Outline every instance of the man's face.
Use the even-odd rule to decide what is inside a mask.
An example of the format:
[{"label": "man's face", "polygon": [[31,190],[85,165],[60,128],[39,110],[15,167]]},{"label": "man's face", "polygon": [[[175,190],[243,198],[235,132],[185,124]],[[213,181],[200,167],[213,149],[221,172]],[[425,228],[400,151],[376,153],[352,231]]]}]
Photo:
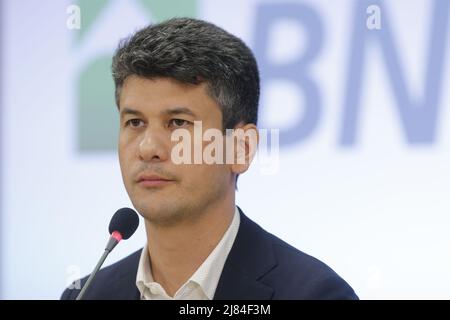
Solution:
[{"label": "man's face", "polygon": [[128,194],[134,206],[148,221],[161,225],[170,225],[183,220],[195,219],[197,213],[205,212],[205,209],[220,202],[230,190],[234,190],[234,176],[226,164],[174,164],[171,159],[172,148],[179,142],[170,140],[172,132],[179,128],[185,128],[190,132],[193,141],[194,121],[202,121],[203,131],[209,128],[222,129],[222,114],[218,104],[206,93],[206,84],[195,85],[186,85],[168,78],[147,79],[136,76],[131,76],[126,79],[122,88],[119,102],[120,112],[119,158],[123,180]]}]

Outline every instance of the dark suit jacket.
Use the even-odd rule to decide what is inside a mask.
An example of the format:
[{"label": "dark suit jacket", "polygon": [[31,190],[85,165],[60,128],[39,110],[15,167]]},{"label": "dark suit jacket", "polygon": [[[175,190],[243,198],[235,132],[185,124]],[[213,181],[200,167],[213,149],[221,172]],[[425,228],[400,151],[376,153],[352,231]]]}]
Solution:
[{"label": "dark suit jacket", "polygon": [[[216,300],[252,299],[358,299],[353,289],[328,266],[316,259],[296,249],[263,229],[243,214],[240,209],[241,221],[236,238],[225,264],[214,296]],[[140,299],[140,294],[135,284],[141,249],[120,261],[99,271],[82,299]],[[80,290],[74,289],[66,289],[60,299],[75,299]],[[87,277],[81,280],[82,286],[86,282]]]}]

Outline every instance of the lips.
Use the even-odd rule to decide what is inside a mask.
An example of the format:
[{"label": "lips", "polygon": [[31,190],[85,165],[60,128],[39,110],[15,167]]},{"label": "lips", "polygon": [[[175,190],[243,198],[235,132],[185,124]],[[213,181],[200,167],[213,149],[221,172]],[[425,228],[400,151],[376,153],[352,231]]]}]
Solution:
[{"label": "lips", "polygon": [[174,181],[172,180],[158,175],[152,174],[142,174],[138,176],[137,182],[140,186],[145,187],[157,187],[166,185]]}]

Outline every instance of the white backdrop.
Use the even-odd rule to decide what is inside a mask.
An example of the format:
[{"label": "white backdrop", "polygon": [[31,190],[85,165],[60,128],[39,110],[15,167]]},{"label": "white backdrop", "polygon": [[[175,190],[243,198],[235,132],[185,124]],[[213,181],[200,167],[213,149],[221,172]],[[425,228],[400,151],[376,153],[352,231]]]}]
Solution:
[{"label": "white backdrop", "polygon": [[[288,144],[282,139],[279,170],[275,175],[264,175],[255,167],[240,177],[237,203],[245,213],[268,230],[300,249],[324,261],[349,282],[362,299],[450,298],[450,157],[450,121],[449,4],[447,0],[337,1],[229,1],[194,0],[196,16],[217,24],[240,37],[254,49],[261,65],[263,80],[260,117],[260,127],[287,129],[315,110],[320,110],[309,132]],[[95,55],[113,52],[119,39],[157,18],[138,1],[109,1],[78,43],[76,32],[66,27],[67,7],[75,1],[8,1],[3,3],[3,102],[1,118],[2,147],[1,274],[0,290],[2,299],[56,299],[78,270],[83,276],[92,270],[104,247],[109,219],[118,208],[131,205],[122,183],[115,150],[80,150],[77,140],[80,118],[77,108],[77,83],[81,71]],[[142,224],[136,236],[120,245],[108,259],[107,265],[143,246],[145,238]],[[373,2],[381,7],[381,30],[365,30],[367,14],[364,7]],[[351,105],[358,107],[354,142],[342,143],[342,131],[347,130]],[[284,74],[283,64],[297,66],[296,73],[305,75],[313,85],[311,90]],[[438,110],[434,123],[425,115],[413,120],[414,108],[432,106]],[[307,62],[294,62],[314,45],[318,47]],[[358,36],[375,39],[359,50],[355,44]],[[399,100],[403,90],[393,82],[405,84],[408,99]],[[400,69],[386,63],[394,53]],[[438,35],[431,46],[433,23],[437,23]],[[296,18],[282,18],[286,12],[300,12]],[[81,28],[85,28],[83,17],[88,15],[81,6]],[[360,94],[359,103],[350,100],[357,90]],[[361,55],[366,56],[360,67],[357,62]],[[279,19],[273,22],[270,15],[278,14]],[[265,10],[271,4],[275,10]],[[428,69],[434,72],[427,78]]]}]

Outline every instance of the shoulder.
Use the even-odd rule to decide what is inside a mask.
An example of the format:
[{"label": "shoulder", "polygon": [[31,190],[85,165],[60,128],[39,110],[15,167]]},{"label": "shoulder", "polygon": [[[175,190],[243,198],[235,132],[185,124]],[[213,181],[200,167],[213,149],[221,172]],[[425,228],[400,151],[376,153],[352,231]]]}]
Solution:
[{"label": "shoulder", "polygon": [[[134,282],[136,278],[137,269],[142,249],[141,249],[109,266],[105,267],[99,270],[92,282],[90,287],[86,292],[84,296],[85,299],[112,299],[117,298],[116,295],[122,293],[124,289],[130,289],[134,288]],[[75,300],[90,275],[85,277],[74,282],[71,287],[67,288],[61,295],[61,300]]]},{"label": "shoulder", "polygon": [[241,222],[240,233],[236,239],[238,243],[234,259],[253,267],[248,269],[257,272],[259,282],[273,289],[273,299],[359,299],[348,283],[326,264],[312,256],[301,251],[265,230],[241,212]]},{"label": "shoulder", "polygon": [[265,230],[266,237],[270,239],[277,264],[269,273],[265,275],[263,282],[269,283],[275,288],[274,299],[359,299],[354,291],[345,280],[344,280],[333,270],[328,265],[316,258],[294,247]]}]

